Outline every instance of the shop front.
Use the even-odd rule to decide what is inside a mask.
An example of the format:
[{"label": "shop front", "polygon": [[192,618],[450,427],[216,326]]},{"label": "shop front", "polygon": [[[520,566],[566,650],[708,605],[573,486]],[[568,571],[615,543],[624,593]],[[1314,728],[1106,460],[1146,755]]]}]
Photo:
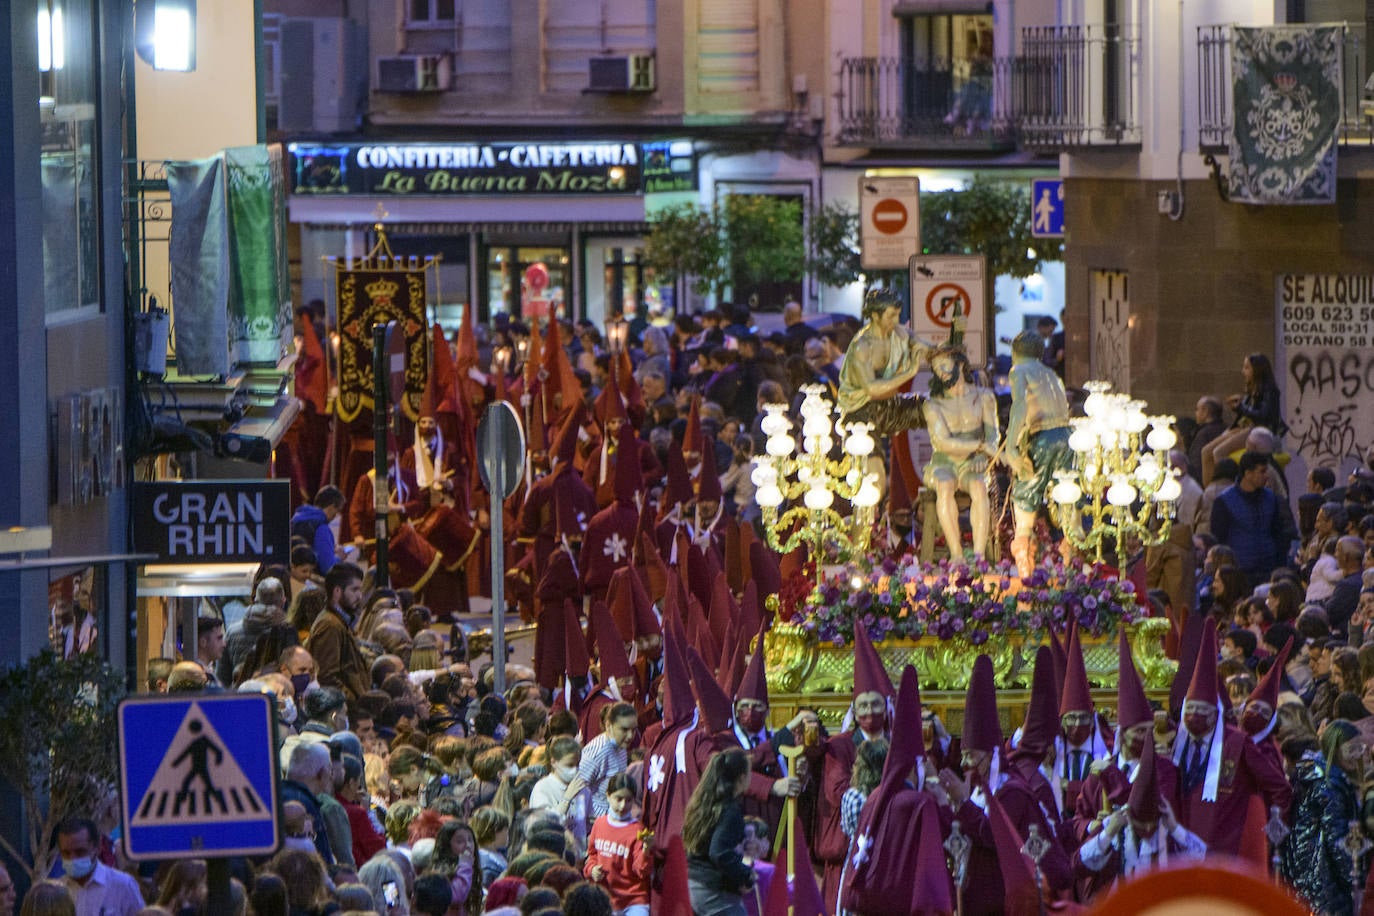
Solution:
[{"label": "shop front", "polygon": [[300,234],[302,300],[331,302],[332,275],[322,258],[358,258],[371,249],[374,223],[383,222],[394,254],[404,257],[441,256],[435,317],[449,329],[457,328],[463,309],[472,304],[479,323],[501,313],[529,318],[547,315],[603,322],[610,314],[631,313],[662,298],[652,272],[643,262],[647,196],[696,189],[696,155],[692,141],[631,142],[600,139],[592,141],[433,143],[290,143],[290,220]]}]

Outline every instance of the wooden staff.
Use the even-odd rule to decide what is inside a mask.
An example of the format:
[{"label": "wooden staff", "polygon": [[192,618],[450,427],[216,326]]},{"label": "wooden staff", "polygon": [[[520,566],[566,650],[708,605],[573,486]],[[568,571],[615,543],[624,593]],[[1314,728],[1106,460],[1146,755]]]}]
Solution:
[{"label": "wooden staff", "polygon": [[[787,819],[788,887],[793,887],[797,871],[795,834],[797,798],[789,794],[785,804],[785,815]],[[805,751],[805,747],[800,745],[791,745],[780,748],[780,753],[787,762],[786,776],[791,777],[795,772],[795,762]],[[794,906],[789,893],[788,910],[789,916],[794,915]]]}]

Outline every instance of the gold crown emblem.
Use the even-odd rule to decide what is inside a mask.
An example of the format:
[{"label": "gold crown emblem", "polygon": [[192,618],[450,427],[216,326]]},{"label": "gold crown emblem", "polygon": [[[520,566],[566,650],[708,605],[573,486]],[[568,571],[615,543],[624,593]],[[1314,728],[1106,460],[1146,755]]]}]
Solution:
[{"label": "gold crown emblem", "polygon": [[382,277],[365,286],[365,290],[370,298],[375,301],[380,300],[391,300],[399,290],[399,284],[388,278]]}]

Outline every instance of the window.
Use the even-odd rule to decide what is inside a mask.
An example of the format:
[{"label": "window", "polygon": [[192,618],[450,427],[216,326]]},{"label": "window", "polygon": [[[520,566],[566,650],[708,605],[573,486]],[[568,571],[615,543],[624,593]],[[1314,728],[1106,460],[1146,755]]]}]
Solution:
[{"label": "window", "polygon": [[40,0],[38,22],[41,143],[42,225],[45,310],[50,318],[69,317],[100,308],[99,217],[96,102],[99,61],[95,46],[95,12],[92,0]]},{"label": "window", "polygon": [[457,0],[409,0],[409,22],[414,24],[437,23],[452,23],[455,19],[456,13],[455,8]]}]

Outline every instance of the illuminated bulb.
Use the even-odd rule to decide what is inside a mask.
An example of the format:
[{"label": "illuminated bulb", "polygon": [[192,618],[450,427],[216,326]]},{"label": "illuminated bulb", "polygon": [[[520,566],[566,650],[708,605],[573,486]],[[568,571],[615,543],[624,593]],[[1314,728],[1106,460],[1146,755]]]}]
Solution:
[{"label": "illuminated bulb", "polygon": [[1090,392],[1084,403],[1084,412],[1089,417],[1096,417],[1102,412],[1106,405],[1107,398],[1106,393],[1111,387],[1110,383],[1102,381],[1090,381],[1085,384],[1084,388]]},{"label": "illuminated bulb", "polygon": [[789,419],[782,413],[783,405],[766,405],[766,415],[761,422],[761,429],[766,436],[773,436],[787,433],[792,425]]},{"label": "illuminated bulb", "polygon": [[807,417],[803,426],[803,436],[807,438],[827,436],[831,430],[831,425],[828,416],[824,415]]},{"label": "illuminated bulb", "polygon": [[1136,488],[1130,484],[1124,473],[1114,476],[1114,481],[1107,491],[1107,500],[1112,506],[1123,507],[1129,506],[1135,501],[1137,494]]},{"label": "illuminated bulb", "polygon": [[856,590],[861,589],[864,583],[862,577],[856,574],[857,575],[852,576],[850,582],[851,588]]},{"label": "illuminated bulb", "polygon": [[1069,446],[1075,453],[1089,453],[1097,446],[1097,433],[1087,424],[1080,424],[1074,429],[1069,438]]},{"label": "illuminated bulb", "polygon": [[846,443],[845,448],[847,453],[856,457],[863,458],[871,454],[876,444],[869,433],[869,424],[861,423],[850,424],[850,435]]},{"label": "illuminated bulb", "polygon": [[1143,432],[1150,422],[1144,413],[1145,402],[1137,400],[1131,400],[1126,404],[1125,423],[1125,428],[1128,433],[1137,434]]},{"label": "illuminated bulb", "polygon": [[822,485],[814,485],[805,492],[804,503],[809,510],[818,511],[828,509],[833,503],[834,495],[830,490]]},{"label": "illuminated bulb", "polygon": [[1172,418],[1166,417],[1153,419],[1154,425],[1147,436],[1146,443],[1152,449],[1163,452],[1170,449],[1177,443],[1177,436],[1172,427]]},{"label": "illuminated bulb", "polygon": [[1181,485],[1176,477],[1171,473],[1166,475],[1165,479],[1154,495],[1155,502],[1173,502],[1179,499],[1181,495]]},{"label": "illuminated bulb", "polygon": [[875,483],[876,475],[870,475],[866,476],[863,484],[853,498],[852,503],[856,508],[865,509],[873,507],[879,502],[881,495]]},{"label": "illuminated bulb", "polygon": [[795,444],[791,436],[784,434],[769,437],[766,444],[766,450],[769,455],[780,458],[789,456],[793,453]]},{"label": "illuminated bulb", "polygon": [[775,486],[777,482],[778,472],[776,467],[762,459],[756,459],[754,468],[751,474],[751,481],[756,487]]},{"label": "illuminated bulb", "polygon": [[1063,477],[1052,487],[1051,498],[1060,505],[1071,505],[1076,504],[1082,495],[1081,489],[1071,478]]},{"label": "illuminated bulb", "polygon": [[1143,485],[1147,485],[1153,482],[1159,475],[1160,467],[1154,455],[1150,453],[1144,453],[1140,458],[1134,474],[1136,481]]},{"label": "illuminated bulb", "polygon": [[762,508],[775,508],[781,504],[783,500],[783,495],[780,489],[775,485],[762,486],[758,488],[755,495],[755,499],[758,505]]}]

